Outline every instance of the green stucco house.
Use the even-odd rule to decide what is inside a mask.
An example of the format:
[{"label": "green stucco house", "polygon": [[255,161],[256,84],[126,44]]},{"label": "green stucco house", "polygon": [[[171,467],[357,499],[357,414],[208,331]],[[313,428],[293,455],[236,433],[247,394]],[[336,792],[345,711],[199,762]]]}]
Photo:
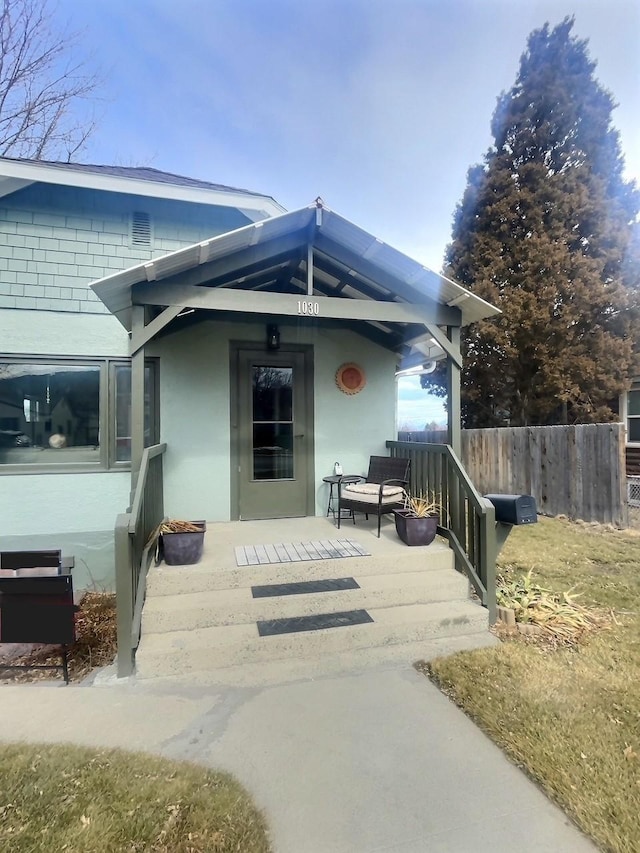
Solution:
[{"label": "green stucco house", "polygon": [[[475,492],[458,461],[460,442],[460,328],[494,313],[495,309],[460,286],[422,266],[328,208],[321,200],[287,213],[269,196],[142,168],[107,167],[0,159],[0,550],[58,548],[75,557],[75,587],[113,588],[119,564],[127,621],[143,606],[147,538],[163,516],[221,521],[326,515],[328,475],[338,459],[345,471],[364,472],[371,455],[410,455],[413,488],[436,482],[445,502],[443,525],[459,563],[491,609],[491,567],[495,562],[492,508]],[[449,444],[447,449],[396,445],[396,376],[398,371],[445,358],[449,385]]]},{"label": "green stucco house", "polygon": [[[282,208],[268,196],[142,168],[106,167],[0,159],[0,550],[55,547],[76,556],[75,586],[113,587],[113,531],[115,516],[129,504],[131,455],[129,336],[88,285],[106,275],[283,212]],[[161,369],[151,358],[147,363],[147,442],[160,437]]]}]

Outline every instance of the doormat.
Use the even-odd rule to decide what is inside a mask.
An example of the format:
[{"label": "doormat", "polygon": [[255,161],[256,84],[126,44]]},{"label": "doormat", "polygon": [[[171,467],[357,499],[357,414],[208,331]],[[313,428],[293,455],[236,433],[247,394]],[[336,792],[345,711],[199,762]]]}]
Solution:
[{"label": "doormat", "polygon": [[300,582],[252,586],[251,589],[253,598],[258,598],[291,595],[359,589],[359,585],[352,576],[344,578],[329,579]]},{"label": "doormat", "polygon": [[239,546],[235,547],[236,562],[239,567],[254,565],[288,563],[365,556],[371,556],[369,552],[358,543],[351,539],[321,540],[305,542]]},{"label": "doormat", "polygon": [[343,612],[267,620],[257,622],[258,631],[260,636],[268,636],[298,632],[312,631],[331,628],[346,627],[373,622],[373,619],[367,611],[363,609]]}]

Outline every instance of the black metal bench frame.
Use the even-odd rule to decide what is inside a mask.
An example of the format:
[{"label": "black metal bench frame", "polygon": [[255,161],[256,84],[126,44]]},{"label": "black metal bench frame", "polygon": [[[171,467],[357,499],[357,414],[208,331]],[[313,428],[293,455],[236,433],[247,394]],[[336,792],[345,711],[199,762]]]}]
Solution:
[{"label": "black metal bench frame", "polygon": [[[10,664],[0,663],[0,672],[15,670],[49,670],[62,671],[65,684],[69,685],[68,658],[68,648],[75,640],[75,613],[78,609],[74,603],[71,573],[74,563],[74,557],[62,558],[60,551],[0,552],[0,569],[9,569],[17,574],[13,577],[0,577],[0,642],[15,643],[41,643],[61,646],[61,664]],[[53,570],[56,574],[31,575],[25,576],[27,570],[40,568]],[[19,574],[22,570],[26,570],[24,575]]]}]

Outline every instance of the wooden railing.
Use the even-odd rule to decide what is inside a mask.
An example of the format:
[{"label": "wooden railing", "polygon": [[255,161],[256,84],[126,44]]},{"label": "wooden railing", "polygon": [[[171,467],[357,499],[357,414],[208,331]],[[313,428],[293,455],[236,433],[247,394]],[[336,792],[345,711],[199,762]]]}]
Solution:
[{"label": "wooden railing", "polygon": [[432,494],[440,506],[440,518],[439,533],[447,538],[455,555],[456,567],[467,574],[483,604],[487,607],[490,625],[496,621],[495,565],[497,550],[495,516],[495,509],[491,502],[478,493],[455,454],[449,445],[412,442],[387,441],[386,445],[392,456],[411,459],[411,474],[410,491],[414,494]]},{"label": "wooden railing", "polygon": [[166,443],[145,448],[130,511],[117,516],[115,531],[115,558],[117,605],[117,677],[126,677],[132,673],[134,652],[139,642],[142,611],[146,589],[146,575],[155,550],[152,535],[164,517],[163,494],[163,455],[166,449]]}]

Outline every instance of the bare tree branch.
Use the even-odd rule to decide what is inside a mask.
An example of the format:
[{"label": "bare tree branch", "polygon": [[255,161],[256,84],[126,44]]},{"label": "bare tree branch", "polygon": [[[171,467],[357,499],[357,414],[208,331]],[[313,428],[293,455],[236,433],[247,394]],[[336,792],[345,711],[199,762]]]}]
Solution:
[{"label": "bare tree branch", "polygon": [[48,0],[0,0],[0,156],[37,159],[63,159],[68,161],[83,148],[95,127],[92,115],[82,115],[82,107],[90,101],[99,83],[97,75],[87,69],[85,62],[74,58],[79,40],[79,33],[59,32],[54,25],[53,12]]}]

